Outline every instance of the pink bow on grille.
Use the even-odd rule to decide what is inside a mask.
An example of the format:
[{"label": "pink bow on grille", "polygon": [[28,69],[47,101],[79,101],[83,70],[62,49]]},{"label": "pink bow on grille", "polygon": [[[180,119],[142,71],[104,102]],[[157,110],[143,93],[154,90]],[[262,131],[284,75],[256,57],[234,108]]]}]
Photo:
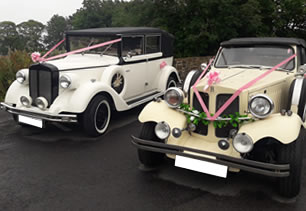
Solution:
[{"label": "pink bow on grille", "polygon": [[217,71],[213,71],[215,72],[210,72],[207,76],[208,80],[207,84],[204,88],[204,92],[205,91],[213,84],[219,83],[221,80],[219,77],[220,73]]},{"label": "pink bow on grille", "polygon": [[41,58],[40,59],[41,54],[39,52],[35,52],[31,54],[32,61],[35,62],[39,62]]}]

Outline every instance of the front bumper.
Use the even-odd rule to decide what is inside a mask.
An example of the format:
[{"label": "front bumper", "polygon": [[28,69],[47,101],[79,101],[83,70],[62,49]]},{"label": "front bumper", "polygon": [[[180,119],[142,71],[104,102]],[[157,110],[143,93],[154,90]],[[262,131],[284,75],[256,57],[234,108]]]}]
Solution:
[{"label": "front bumper", "polygon": [[77,115],[69,114],[60,114],[56,115],[50,114],[38,113],[30,111],[26,111],[24,110],[18,109],[8,104],[2,102],[1,104],[0,102],[0,110],[4,110],[12,114],[21,115],[33,118],[40,119],[47,121],[55,122],[76,123],[78,122],[77,117]]},{"label": "front bumper", "polygon": [[[148,140],[145,140],[132,136],[132,144],[138,148],[144,150],[163,153],[177,155],[205,161],[213,163],[219,164],[238,169],[250,172],[267,176],[276,177],[285,177],[289,176],[290,164],[273,164],[254,161],[240,158],[236,158],[224,155],[211,152],[173,145],[166,144],[152,141]],[[208,157],[203,156],[212,156],[217,159],[212,159]],[[191,153],[195,153],[200,155],[191,154]],[[187,152],[192,152],[188,154]]]}]

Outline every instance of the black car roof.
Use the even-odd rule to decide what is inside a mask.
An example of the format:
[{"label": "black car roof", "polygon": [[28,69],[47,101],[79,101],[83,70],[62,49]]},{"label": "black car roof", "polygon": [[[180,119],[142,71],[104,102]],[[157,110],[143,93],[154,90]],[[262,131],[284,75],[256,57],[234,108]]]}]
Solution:
[{"label": "black car roof", "polygon": [[305,40],[297,38],[292,38],[274,37],[264,37],[260,38],[236,38],[225,41],[221,43],[221,46],[225,46],[246,45],[258,44],[269,45],[267,44],[280,45],[288,44],[291,45],[300,45],[306,48],[306,44]]},{"label": "black car roof", "polygon": [[97,28],[87,29],[75,30],[71,30],[66,32],[66,35],[71,36],[69,35],[76,36],[119,36],[127,34],[162,34],[169,37],[174,38],[173,35],[169,34],[169,33],[158,28],[148,27],[110,27],[106,28]]}]

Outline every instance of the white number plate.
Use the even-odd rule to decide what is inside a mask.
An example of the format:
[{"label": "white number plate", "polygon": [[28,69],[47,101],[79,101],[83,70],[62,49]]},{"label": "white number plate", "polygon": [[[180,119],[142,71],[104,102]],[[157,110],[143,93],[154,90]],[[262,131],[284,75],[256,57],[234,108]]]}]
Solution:
[{"label": "white number plate", "polygon": [[227,177],[228,167],[223,165],[213,163],[205,161],[195,159],[176,155],[175,164],[175,166],[191,170],[195,171],[212,175],[225,178]]},{"label": "white number plate", "polygon": [[18,117],[18,121],[21,123],[30,125],[41,128],[43,127],[43,121],[40,119],[38,119],[30,117],[19,115]]}]

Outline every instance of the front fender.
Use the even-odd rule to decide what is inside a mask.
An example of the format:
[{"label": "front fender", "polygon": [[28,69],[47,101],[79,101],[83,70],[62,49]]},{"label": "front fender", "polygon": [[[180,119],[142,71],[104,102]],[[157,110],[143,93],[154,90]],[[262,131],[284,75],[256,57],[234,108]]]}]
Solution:
[{"label": "front fender", "polygon": [[20,101],[19,100],[20,96],[29,96],[29,85],[20,84],[15,80],[10,86],[6,93],[5,99],[4,101],[5,103],[14,104],[19,104]]},{"label": "front fender", "polygon": [[104,83],[100,82],[89,82],[84,84],[78,88],[74,90],[66,90],[59,95],[51,106],[50,111],[58,113],[62,111],[70,112],[75,113],[82,113],[87,107],[89,103],[92,99],[95,96],[99,93],[104,92],[108,93],[111,96],[117,111],[127,110],[128,106],[122,98],[108,85]]},{"label": "front fender", "polygon": [[270,116],[270,117],[266,119],[260,120],[242,125],[237,133],[245,133],[249,135],[253,139],[254,143],[264,138],[272,137],[284,144],[288,144],[296,140],[300,132],[301,127],[303,124],[300,118],[297,114],[293,113],[292,116],[283,116],[279,114],[274,114]]},{"label": "front fender", "polygon": [[158,78],[160,78],[158,86],[159,90],[165,90],[167,85],[167,83],[169,76],[173,73],[175,74],[179,81],[180,82],[181,82],[178,72],[173,66],[168,65],[164,67],[161,71],[162,71],[160,77]]},{"label": "front fender", "polygon": [[169,124],[170,128],[174,128],[176,127],[181,129],[186,127],[187,121],[186,117],[181,113],[175,110],[176,109],[169,108],[165,102],[161,101],[162,102],[152,102],[146,105],[139,115],[139,120],[141,123],[150,122],[155,122],[157,123],[163,121],[167,122]]}]

